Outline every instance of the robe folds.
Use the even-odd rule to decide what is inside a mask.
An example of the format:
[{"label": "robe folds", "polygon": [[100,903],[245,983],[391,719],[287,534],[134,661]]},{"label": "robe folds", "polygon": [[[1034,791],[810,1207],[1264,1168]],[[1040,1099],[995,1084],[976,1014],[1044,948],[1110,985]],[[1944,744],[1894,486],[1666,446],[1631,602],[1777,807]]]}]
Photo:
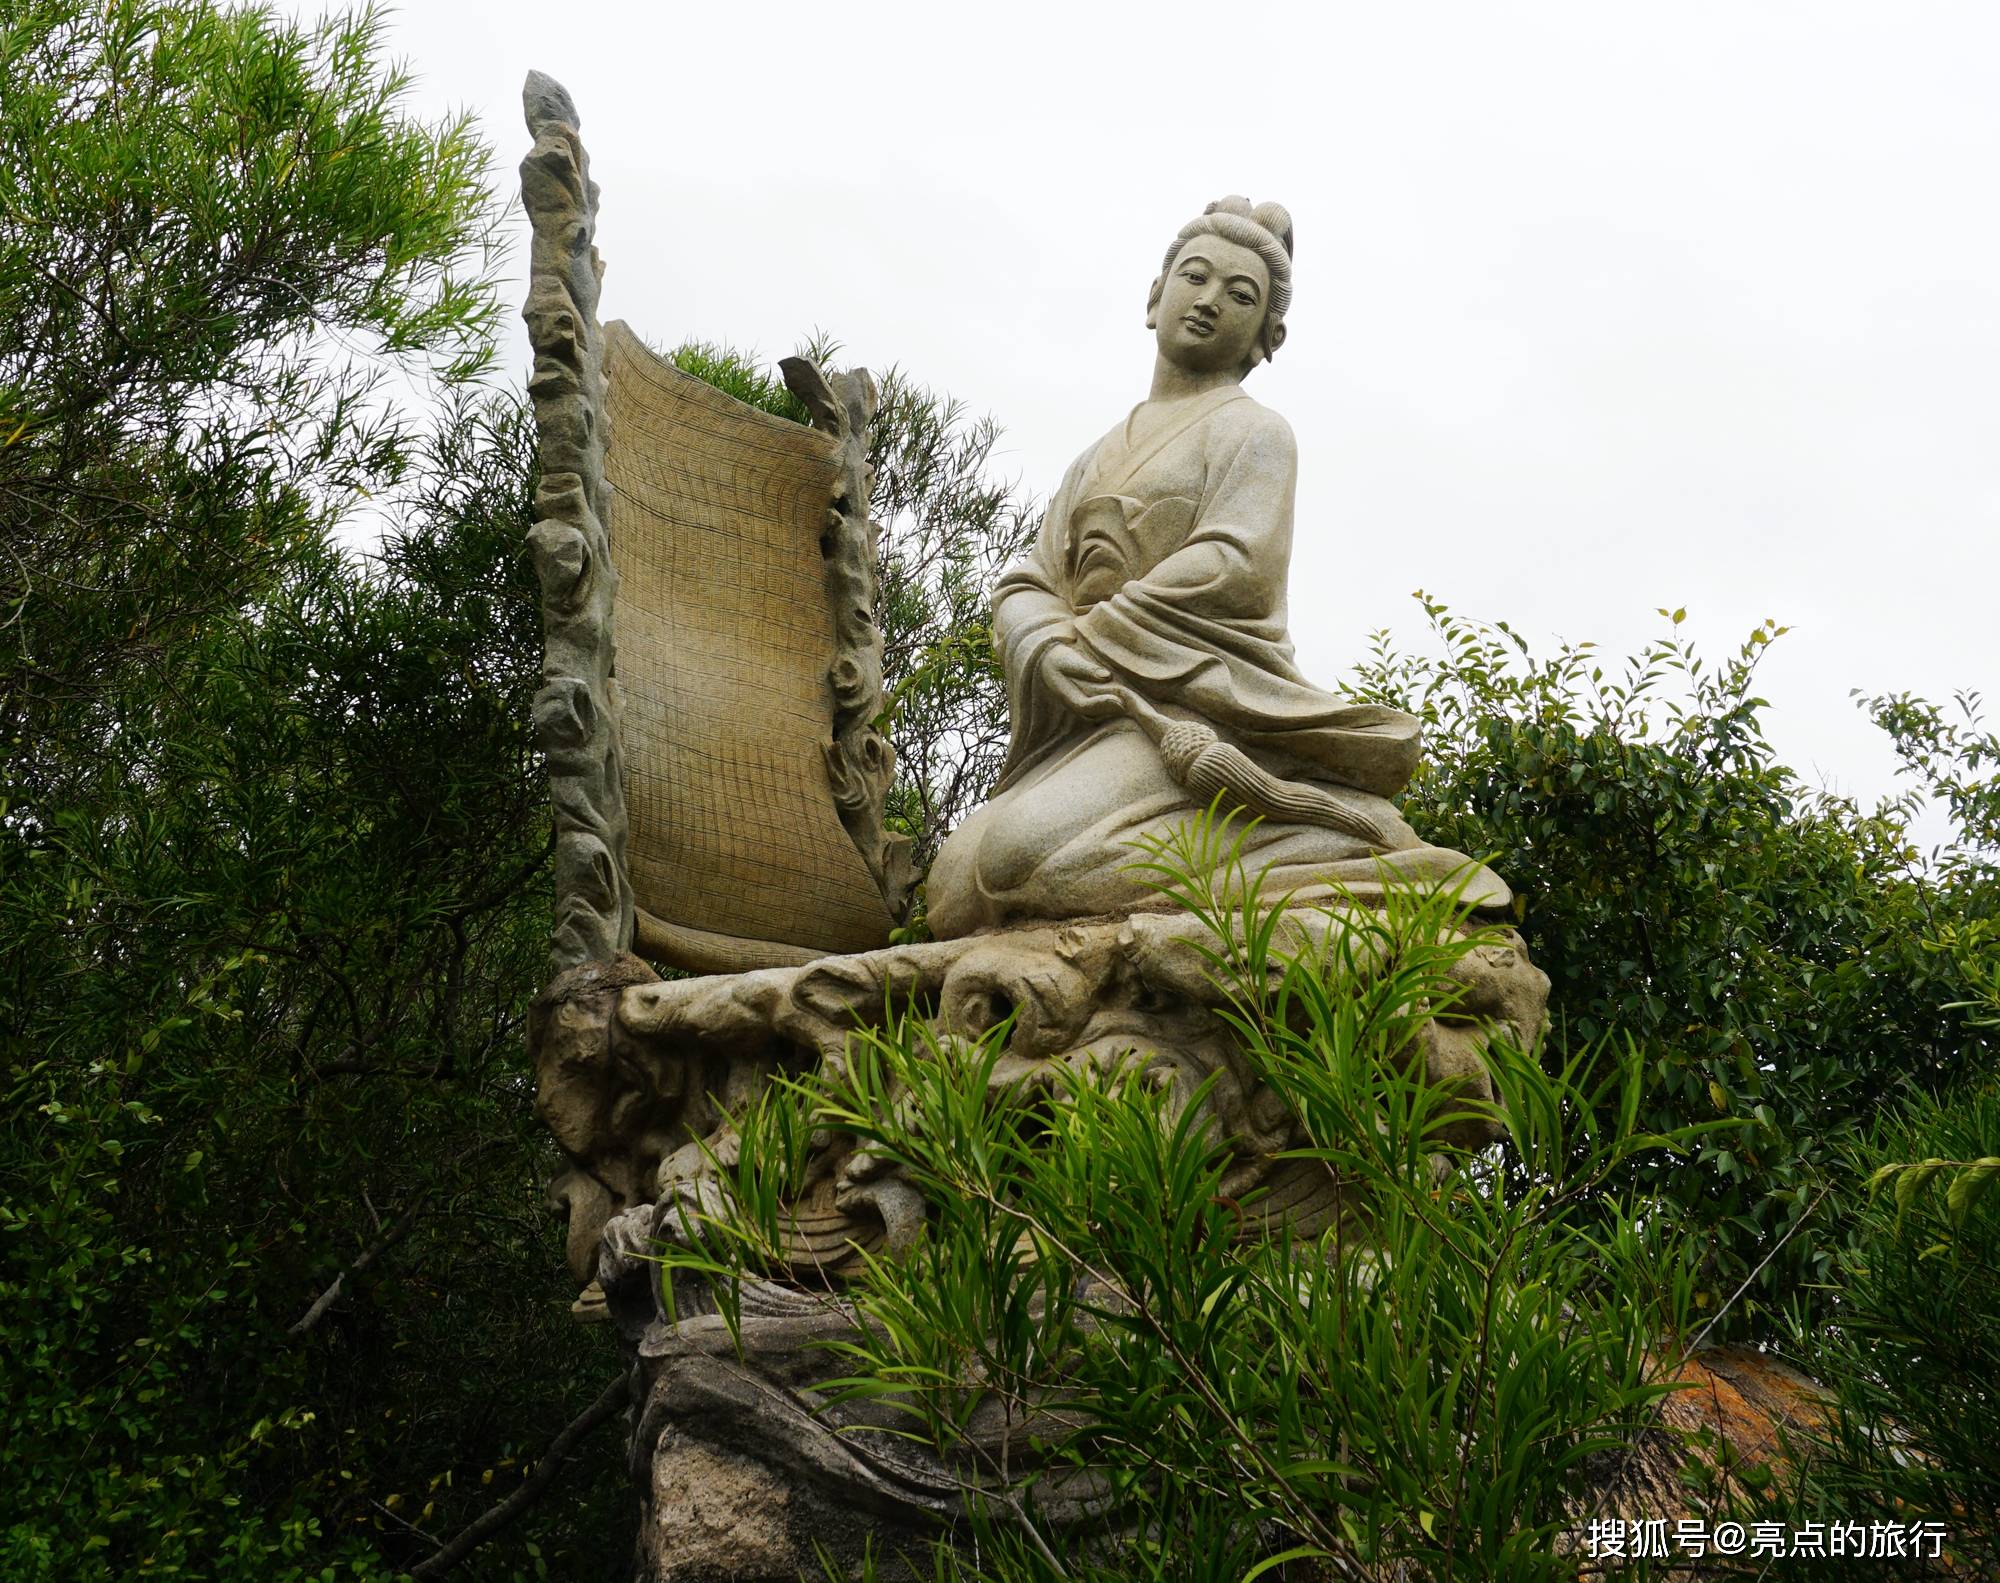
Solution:
[{"label": "robe folds", "polygon": [[1506,904],[1506,886],[1459,854],[1423,845],[1386,800],[1406,785],[1420,754],[1419,723],[1405,712],[1344,699],[1316,688],[1298,672],[1288,631],[1287,582],[1292,540],[1297,451],[1288,423],[1231,384],[1175,403],[1146,403],[1074,462],[1049,507],[1032,554],[1002,575],[994,596],[994,637],[1009,689],[1013,739],[995,792],[943,845],[926,886],[929,924],[941,939],[1017,921],[1098,915],[1145,904],[1155,892],[1131,866],[1144,856],[1137,842],[1199,812],[1204,804],[1175,781],[1153,740],[1130,716],[1086,721],[1049,688],[1041,666],[1052,644],[1070,645],[1111,675],[1110,690],[1169,720],[1200,721],[1278,778],[1315,785],[1368,814],[1385,833],[1381,844],[1328,828],[1266,820],[1253,831],[1245,855],[1253,870],[1275,863],[1269,884],[1307,890],[1333,883],[1376,894],[1394,874],[1419,883],[1466,882],[1465,900],[1484,907]]}]

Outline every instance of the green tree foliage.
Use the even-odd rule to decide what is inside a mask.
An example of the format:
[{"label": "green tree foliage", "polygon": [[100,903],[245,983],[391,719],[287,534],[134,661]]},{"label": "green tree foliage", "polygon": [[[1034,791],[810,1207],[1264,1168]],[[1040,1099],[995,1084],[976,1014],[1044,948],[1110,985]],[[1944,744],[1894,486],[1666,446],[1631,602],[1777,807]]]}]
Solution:
[{"label": "green tree foliage", "polygon": [[1041,512],[1013,486],[993,477],[991,460],[1002,431],[990,417],[971,421],[961,403],[917,384],[894,368],[884,377],[871,460],[876,472],[875,514],[883,525],[878,623],[882,631],[888,703],[884,728],[897,752],[898,776],[890,798],[890,817],[913,837],[917,862],[925,870],[948,832],[985,798],[999,772],[1008,741],[1007,696],[991,637],[989,595],[999,572],[1026,549],[1040,526]]},{"label": "green tree foliage", "polygon": [[1977,694],[1959,694],[1952,712],[1907,694],[1875,696],[1862,701],[1872,720],[1891,736],[1916,797],[1947,813],[1954,834],[1915,871],[1924,925],[1920,938],[1924,948],[1947,958],[1963,979],[1969,997],[1952,1008],[1964,1011],[1973,1026],[2000,1030],[2000,736],[1985,729]]},{"label": "green tree foliage", "polygon": [[[1467,621],[1425,598],[1440,656],[1398,654],[1381,635],[1356,691],[1419,713],[1427,725],[1427,757],[1404,810],[1427,839],[1488,857],[1516,888],[1531,954],[1553,979],[1551,1058],[1558,1061],[1609,1036],[1637,1041],[1648,1065],[1644,1125],[1657,1132],[1720,1118],[1693,1162],[1635,1159],[1630,1180],[1708,1238],[1701,1299],[1724,1335],[1774,1335],[1795,1303],[1809,1307],[1831,1272],[1847,1177],[1843,1148],[1885,1102],[1948,1084],[1992,1062],[1992,1036],[1965,1016],[1966,969],[1940,942],[1942,892],[1920,872],[1906,831],[1912,800],[1865,812],[1847,800],[1808,792],[1774,757],[1760,727],[1765,702],[1752,691],[1759,656],[1784,629],[1765,623],[1722,665],[1705,662],[1676,631],[1619,666],[1579,643],[1538,658],[1509,627]],[[1982,827],[1964,825],[1949,868],[1961,877],[1945,911],[1963,917],[1975,890]],[[1906,700],[1890,714],[1914,746],[1928,718]]]},{"label": "green tree foliage", "polygon": [[[545,932],[546,800],[525,726],[537,621],[518,547],[528,514],[527,434],[513,409],[459,406],[429,440],[371,385],[396,368],[451,383],[480,365],[495,304],[482,284],[486,156],[464,125],[413,123],[368,18],[304,28],[197,3],[93,5],[34,0],[0,22],[0,393],[0,534],[9,554],[0,695],[5,811],[0,828],[0,1571],[13,1578],[389,1576],[503,1491],[613,1368],[601,1340],[567,1322],[557,1231],[535,1211],[546,1147],[529,1121],[517,1043]],[[587,1574],[621,1549],[614,1515],[539,1525],[545,1554]],[[335,549],[338,514],[365,490],[402,516],[377,568]],[[538,1559],[519,1543],[495,1555],[488,1576],[530,1575]]]},{"label": "green tree foliage", "polygon": [[395,110],[402,79],[383,70],[364,19],[305,30],[204,4],[23,0],[0,28],[0,524],[0,620],[0,728],[14,808],[25,818],[91,758],[84,749],[120,727],[115,698],[121,681],[258,590],[314,530],[321,508],[394,476],[402,436],[367,398],[383,373],[402,363],[461,377],[485,361],[494,306],[483,276],[485,154],[464,121],[426,127]]},{"label": "green tree foliage", "polygon": [[[526,727],[537,606],[517,551],[526,518],[519,411],[464,411],[444,428],[381,565],[370,574],[320,541],[299,552],[249,617],[210,623],[201,644],[174,652],[177,699],[151,698],[147,726],[99,758],[97,782],[11,857],[0,917],[7,941],[8,1139],[0,1186],[9,1263],[0,1305],[13,1379],[0,1466],[14,1525],[0,1554],[53,1576],[294,1576],[336,1561],[386,1577],[495,1498],[616,1368],[602,1339],[568,1320],[558,1232],[537,1201],[551,1160],[530,1114],[519,1049],[525,1003],[539,979],[547,910],[545,793]],[[546,1554],[587,1571],[619,1550],[615,1511],[571,1508],[537,1525]],[[517,1549],[494,1576],[531,1568]]]},{"label": "green tree foliage", "polygon": [[[1793,1438],[1794,1474],[1784,1491],[1798,1517],[1893,1521],[1911,1511],[1942,1520],[1951,1536],[1938,1576],[1986,1575],[2000,1567],[2000,1461],[1990,1429],[1995,1380],[2000,1380],[2000,1138],[2000,1098],[1990,1062],[1936,1093],[1919,1092],[1881,1114],[1847,1149],[1841,1195],[1853,1232],[1835,1260],[1823,1302],[1803,1308],[1787,1344],[1835,1396],[1831,1422]],[[2000,776],[2000,741],[1983,728],[1976,697],[1962,695],[1951,713],[1906,694],[1865,699],[1871,718],[1891,735],[1917,790],[1948,812],[1956,835],[1914,872],[1922,903],[1918,946],[1958,971],[1968,995],[1950,1008],[1987,1033],[2000,1027]],[[1828,1575],[1881,1576],[1888,1569],[1853,1564]]]},{"label": "green tree foliage", "polygon": [[[713,342],[689,341],[662,354],[680,370],[747,405],[801,426],[809,426],[812,418],[805,406],[778,377],[761,367],[755,357]],[[834,344],[822,337],[801,349],[800,354],[824,365],[835,351]]]},{"label": "green tree foliage", "polygon": [[[1797,1472],[1786,1494],[1801,1519],[1907,1520],[1910,1512],[1941,1519],[1951,1535],[1949,1576],[1987,1576],[2000,1566],[2000,1458],[1991,1429],[1994,1384],[2000,1380],[2000,1195],[1982,1193],[1950,1202],[1944,1192],[1898,1189],[1923,1182],[1905,1169],[1857,1206],[1857,1235],[1835,1264],[1830,1322],[1803,1327],[1793,1341],[1803,1363],[1835,1392],[1835,1413],[1818,1432],[1796,1435],[1790,1448]],[[1943,1099],[1921,1098],[1883,1118],[1851,1153],[1857,1180],[1883,1161],[1968,1160],[2000,1148],[2000,1094],[1990,1078]],[[1888,1574],[1890,1567],[1847,1569],[1829,1563],[1828,1576]],[[1991,1180],[1963,1169],[1955,1182]]]}]

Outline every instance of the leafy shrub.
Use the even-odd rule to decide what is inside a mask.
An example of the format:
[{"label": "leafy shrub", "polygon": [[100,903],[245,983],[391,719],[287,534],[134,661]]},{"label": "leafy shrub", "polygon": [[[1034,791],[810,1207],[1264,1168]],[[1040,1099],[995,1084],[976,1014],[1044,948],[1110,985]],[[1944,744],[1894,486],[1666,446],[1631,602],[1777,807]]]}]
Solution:
[{"label": "leafy shrub", "polygon": [[[1722,665],[1708,665],[1675,631],[1618,668],[1582,642],[1539,659],[1510,627],[1466,621],[1424,597],[1441,657],[1399,655],[1383,635],[1355,680],[1360,695],[1412,710],[1427,723],[1427,754],[1404,811],[1427,839],[1486,857],[1517,888],[1520,922],[1536,961],[1553,978],[1551,1058],[1632,1040],[1644,1053],[1647,1083],[1641,1124],[1656,1132],[1720,1119],[1691,1162],[1636,1156],[1625,1167],[1630,1188],[1660,1197],[1708,1247],[1698,1302],[1722,1318],[1717,1337],[1778,1334],[1796,1301],[1810,1305],[1832,1272],[1846,1144],[1885,1101],[1955,1082],[1991,1063],[1994,1040],[1963,1015],[1967,968],[1940,944],[1939,921],[1968,905],[1969,890],[1948,897],[1922,875],[1906,832],[1912,799],[1864,812],[1848,800],[1808,792],[1771,754],[1753,689],[1758,658],[1785,629],[1766,622]],[[1877,717],[1901,726],[1906,747],[1919,745],[1928,722],[1908,702]]]},{"label": "leafy shrub", "polygon": [[[1991,1431],[1995,1384],[2000,1381],[2000,1196],[1989,1193],[1953,1207],[1942,1190],[1922,1190],[1922,1179],[1903,1171],[1888,1178],[1857,1207],[1858,1235],[1835,1263],[1824,1321],[1801,1326],[1793,1341],[1803,1363],[1834,1392],[1835,1415],[1821,1433],[1795,1436],[1790,1449],[1797,1473],[1787,1492],[1797,1520],[1910,1521],[1914,1516],[1941,1521],[1951,1536],[1937,1576],[1987,1576],[2000,1566],[2000,1454]],[[2000,1091],[1989,1080],[1940,1101],[1922,1097],[1884,1118],[1850,1152],[1854,1181],[1866,1181],[1901,1162],[1975,1159],[2000,1150]],[[1893,1562],[1874,1570],[1855,1564],[1852,1575],[1923,1575],[1912,1563]]]},{"label": "leafy shrub", "polygon": [[1275,903],[1233,912],[1223,897],[1242,888],[1240,848],[1207,825],[1155,854],[1162,881],[1213,930],[1206,954],[1253,1067],[1289,1100],[1308,1140],[1292,1156],[1328,1173],[1352,1213],[1319,1237],[1241,1237],[1246,1209],[1218,1193],[1229,1159],[1190,1106],[1179,1107],[1134,1064],[1108,1079],[1067,1078],[1047,1100],[987,1097],[1006,1026],[975,1042],[943,1039],[921,1023],[851,1039],[842,1072],[783,1083],[750,1113],[724,1210],[683,1250],[664,1253],[667,1280],[707,1277],[725,1306],[739,1271],[778,1267],[783,1192],[815,1127],[850,1134],[902,1170],[930,1204],[929,1227],[906,1256],[873,1259],[844,1296],[862,1321],[845,1350],[845,1393],[896,1404],[906,1430],[945,1456],[973,1456],[966,1425],[983,1404],[1019,1414],[1056,1400],[1044,1464],[1100,1470],[1118,1494],[1118,1543],[1060,1567],[1033,1494],[986,1508],[976,1561],[941,1552],[940,1576],[1200,1579],[1254,1576],[1261,1561],[1353,1560],[1512,1578],[1574,1575],[1551,1545],[1597,1455],[1618,1446],[1665,1387],[1648,1379],[1647,1340],[1684,1324],[1689,1295],[1686,1248],[1616,1182],[1635,1158],[1686,1143],[1639,1132],[1640,1062],[1590,1050],[1600,1086],[1585,1090],[1581,1052],[1551,1076],[1528,1054],[1496,1044],[1513,1173],[1488,1154],[1448,1150],[1438,1136],[1464,1105],[1409,1074],[1404,1053],[1415,1022],[1453,997],[1452,965],[1482,937],[1457,933],[1450,898],[1395,896],[1379,915],[1362,908],[1332,956],[1273,954]]}]

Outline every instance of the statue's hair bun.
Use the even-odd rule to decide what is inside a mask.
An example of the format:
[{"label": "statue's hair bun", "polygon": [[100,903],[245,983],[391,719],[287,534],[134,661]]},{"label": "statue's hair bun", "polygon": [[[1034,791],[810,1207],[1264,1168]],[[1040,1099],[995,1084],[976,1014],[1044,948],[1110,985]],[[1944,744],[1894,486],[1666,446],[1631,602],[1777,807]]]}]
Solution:
[{"label": "statue's hair bun", "polygon": [[1203,215],[1229,214],[1249,221],[1267,231],[1281,243],[1288,258],[1294,254],[1293,222],[1288,210],[1277,202],[1267,202],[1255,205],[1242,195],[1230,195],[1213,201],[1206,206]]},{"label": "statue's hair bun", "polygon": [[1280,240],[1288,257],[1294,254],[1293,222],[1288,210],[1282,205],[1275,202],[1268,202],[1257,205],[1249,217]]}]

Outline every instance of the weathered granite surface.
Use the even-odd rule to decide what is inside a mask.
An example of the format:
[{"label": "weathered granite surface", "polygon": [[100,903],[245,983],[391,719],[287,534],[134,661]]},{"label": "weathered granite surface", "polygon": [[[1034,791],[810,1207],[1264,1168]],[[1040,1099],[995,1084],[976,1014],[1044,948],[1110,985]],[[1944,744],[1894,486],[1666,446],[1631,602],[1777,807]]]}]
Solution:
[{"label": "weathered granite surface", "polygon": [[[605,1229],[620,1218],[619,1235],[641,1232],[631,1212],[707,1175],[708,1156],[732,1163],[735,1140],[726,1117],[743,1109],[773,1074],[839,1060],[853,1030],[886,1027],[890,1006],[913,1009],[947,1036],[976,1038],[1011,1015],[1014,1029],[992,1082],[1009,1089],[1043,1069],[1111,1066],[1135,1058],[1182,1096],[1217,1078],[1202,1102],[1217,1133],[1242,1153],[1245,1173],[1264,1172],[1263,1157],[1295,1141],[1294,1123],[1282,1103],[1248,1071],[1230,1031],[1214,1014],[1225,998],[1196,947],[1207,928],[1186,912],[1163,909],[830,958],[803,967],[664,981],[637,958],[581,966],[556,978],[535,1004],[530,1037],[538,1082],[537,1107],[571,1164],[554,1189],[570,1216],[570,1266],[580,1286],[596,1277]],[[1430,1079],[1475,1100],[1494,1098],[1481,1050],[1497,1031],[1526,1049],[1539,1037],[1548,982],[1509,929],[1463,958],[1458,998],[1445,1013],[1422,1024],[1413,1052]],[[870,1248],[904,1230],[901,1205],[883,1200],[859,1166],[824,1152],[808,1185],[825,1198],[824,1231],[808,1216],[799,1235],[801,1272],[817,1268],[850,1240]],[[1279,952],[1329,952],[1349,926],[1342,908],[1301,905],[1285,913],[1276,943]]]}]

